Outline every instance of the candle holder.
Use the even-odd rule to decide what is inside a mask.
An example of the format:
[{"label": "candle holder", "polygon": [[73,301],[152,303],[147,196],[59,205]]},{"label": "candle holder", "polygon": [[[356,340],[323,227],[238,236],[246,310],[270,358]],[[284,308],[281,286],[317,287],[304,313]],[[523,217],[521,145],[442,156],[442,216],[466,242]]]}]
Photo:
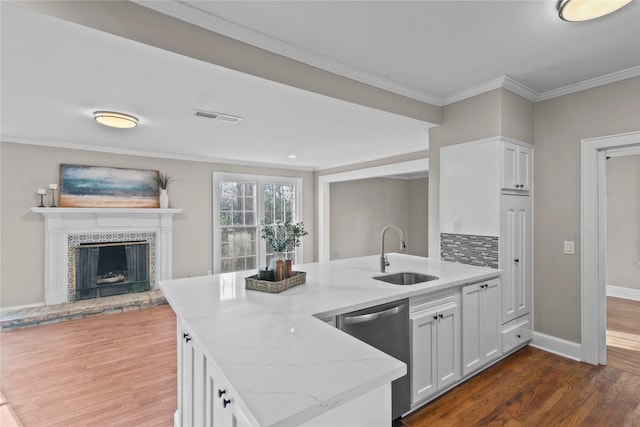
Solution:
[{"label": "candle holder", "polygon": [[51,208],[56,208],[55,195],[56,189],[51,189],[52,194],[51,199]]},{"label": "candle holder", "polygon": [[38,195],[40,198],[40,204],[37,206],[43,208],[45,207],[43,200],[44,194],[38,194]]}]

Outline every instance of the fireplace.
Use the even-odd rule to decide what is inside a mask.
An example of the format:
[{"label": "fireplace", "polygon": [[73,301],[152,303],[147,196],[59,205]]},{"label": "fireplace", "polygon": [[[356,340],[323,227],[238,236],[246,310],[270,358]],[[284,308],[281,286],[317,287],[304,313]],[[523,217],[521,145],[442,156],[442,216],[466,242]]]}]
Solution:
[{"label": "fireplace", "polygon": [[95,244],[85,243],[73,247],[73,300],[79,300],[146,291],[150,289],[150,282],[149,241],[132,241],[130,242],[100,243]]},{"label": "fireplace", "polygon": [[[159,280],[172,279],[172,215],[179,213],[181,209],[129,208],[31,208],[32,212],[44,215],[45,249],[45,264],[44,287],[45,304],[50,305],[127,292],[137,292],[144,286],[149,290],[157,289]],[[134,246],[142,245],[145,249],[139,249],[142,253],[146,252],[147,265],[135,263],[135,272],[131,273],[129,266],[114,266],[110,263],[100,271],[100,283],[93,276],[95,267],[78,267],[75,262],[76,258],[96,256],[84,252],[96,247],[101,253],[114,246]],[[78,281],[78,273],[84,276]],[[135,273],[136,277],[132,280],[130,276]],[[119,275],[127,277],[122,281]],[[130,258],[136,254],[129,254]]]}]

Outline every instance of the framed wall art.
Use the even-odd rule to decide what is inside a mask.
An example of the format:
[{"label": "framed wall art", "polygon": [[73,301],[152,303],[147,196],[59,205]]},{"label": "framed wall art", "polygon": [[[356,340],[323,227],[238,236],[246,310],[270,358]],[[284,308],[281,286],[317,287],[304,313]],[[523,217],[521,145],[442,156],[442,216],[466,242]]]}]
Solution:
[{"label": "framed wall art", "polygon": [[91,208],[159,208],[159,192],[156,180],[159,171],[95,166],[60,164],[60,184],[59,207]]}]

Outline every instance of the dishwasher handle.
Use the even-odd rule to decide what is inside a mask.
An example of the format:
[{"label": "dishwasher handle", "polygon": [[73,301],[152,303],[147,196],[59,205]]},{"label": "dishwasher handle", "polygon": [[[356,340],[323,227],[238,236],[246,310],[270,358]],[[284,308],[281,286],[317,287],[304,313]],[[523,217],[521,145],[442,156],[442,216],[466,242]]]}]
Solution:
[{"label": "dishwasher handle", "polygon": [[381,311],[372,313],[352,316],[343,316],[343,324],[348,325],[369,322],[388,317],[398,314],[406,308],[406,302],[404,304]]}]

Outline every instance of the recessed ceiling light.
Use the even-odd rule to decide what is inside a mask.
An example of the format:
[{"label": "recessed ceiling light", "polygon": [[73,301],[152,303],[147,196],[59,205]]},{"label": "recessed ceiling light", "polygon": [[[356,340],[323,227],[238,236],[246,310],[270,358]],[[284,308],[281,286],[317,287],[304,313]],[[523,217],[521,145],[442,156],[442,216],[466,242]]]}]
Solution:
[{"label": "recessed ceiling light", "polygon": [[633,0],[564,0],[560,6],[559,11],[559,15],[562,20],[573,22],[586,21],[601,17],[616,11],[628,4]]},{"label": "recessed ceiling light", "polygon": [[117,128],[132,128],[138,125],[138,119],[134,116],[127,114],[118,112],[108,111],[95,111],[93,114],[96,121],[101,124],[107,126]]},{"label": "recessed ceiling light", "polygon": [[294,154],[290,154],[289,156],[288,154],[288,158],[293,159],[297,158],[298,157]]}]

